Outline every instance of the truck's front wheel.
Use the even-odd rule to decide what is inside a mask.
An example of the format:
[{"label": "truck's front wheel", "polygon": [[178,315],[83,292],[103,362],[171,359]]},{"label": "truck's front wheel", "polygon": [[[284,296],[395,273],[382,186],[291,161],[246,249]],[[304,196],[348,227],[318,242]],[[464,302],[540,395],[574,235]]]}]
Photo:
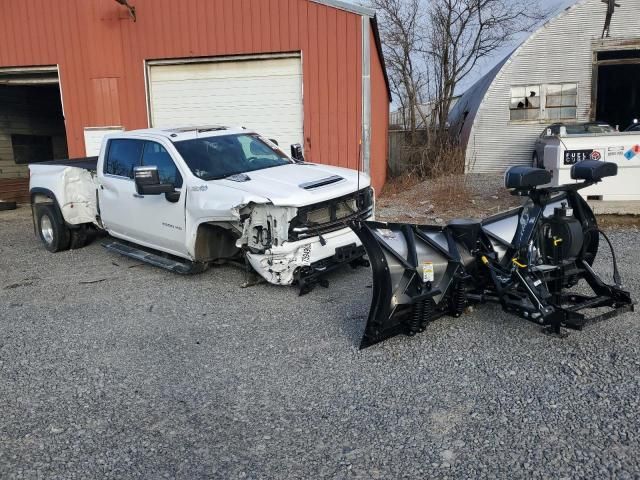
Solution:
[{"label": "truck's front wheel", "polygon": [[70,232],[64,222],[60,220],[60,216],[55,205],[38,205],[36,212],[36,224],[38,233],[41,240],[46,249],[53,253],[68,249],[70,242]]}]

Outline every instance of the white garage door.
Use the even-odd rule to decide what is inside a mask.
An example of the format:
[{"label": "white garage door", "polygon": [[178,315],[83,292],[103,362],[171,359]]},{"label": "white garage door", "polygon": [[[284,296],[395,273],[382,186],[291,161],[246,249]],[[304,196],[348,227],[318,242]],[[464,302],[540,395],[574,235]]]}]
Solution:
[{"label": "white garage door", "polygon": [[149,87],[151,122],[153,127],[209,125],[242,126],[256,130],[270,138],[276,139],[286,152],[290,144],[303,142],[302,66],[300,57],[277,58],[208,62],[204,63],[162,64],[151,65],[149,69]]}]

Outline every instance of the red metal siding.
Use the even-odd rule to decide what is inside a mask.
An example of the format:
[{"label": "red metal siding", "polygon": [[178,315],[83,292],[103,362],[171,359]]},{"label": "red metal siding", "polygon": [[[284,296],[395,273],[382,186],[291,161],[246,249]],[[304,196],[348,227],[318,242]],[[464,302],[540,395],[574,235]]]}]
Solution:
[{"label": "red metal siding", "polygon": [[[133,0],[137,14],[137,22],[133,22],[127,10],[112,0],[3,0],[0,22],[0,66],[59,65],[70,157],[84,155],[83,127],[88,126],[122,125],[127,129],[148,127],[144,71],[144,60],[300,51],[302,55],[303,69],[305,153],[311,161],[357,168],[361,125],[361,16],[305,0]],[[382,156],[379,136],[386,135],[387,95],[378,73],[380,62],[372,39],[372,124],[375,130],[372,146],[372,170],[377,188],[381,188],[386,168],[386,154]]]}]

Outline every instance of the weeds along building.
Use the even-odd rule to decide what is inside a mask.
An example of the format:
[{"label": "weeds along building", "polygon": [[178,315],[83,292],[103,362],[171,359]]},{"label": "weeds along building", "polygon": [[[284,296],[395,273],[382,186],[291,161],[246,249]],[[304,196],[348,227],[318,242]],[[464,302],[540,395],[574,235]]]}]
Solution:
[{"label": "weeds along building", "polygon": [[309,161],[353,168],[361,166],[372,175],[374,185],[381,189],[386,177],[388,116],[390,96],[374,10],[337,0],[130,0],[123,5],[115,0],[1,0],[0,5],[0,199],[25,198],[28,178],[27,163],[56,158],[95,155],[104,134],[115,129],[134,129],[152,126],[220,124],[251,127],[278,141],[285,150],[290,143],[301,143]]},{"label": "weeds along building", "polygon": [[[506,58],[492,69],[463,95],[452,110],[449,117],[450,130],[466,149],[466,167],[468,171],[501,173],[511,164],[531,164],[535,140],[548,125],[557,122],[605,121],[624,130],[640,113],[640,0],[615,0],[618,5],[611,9],[613,2],[598,0],[581,0],[566,9],[537,30]],[[608,12],[613,14],[607,23]]]}]

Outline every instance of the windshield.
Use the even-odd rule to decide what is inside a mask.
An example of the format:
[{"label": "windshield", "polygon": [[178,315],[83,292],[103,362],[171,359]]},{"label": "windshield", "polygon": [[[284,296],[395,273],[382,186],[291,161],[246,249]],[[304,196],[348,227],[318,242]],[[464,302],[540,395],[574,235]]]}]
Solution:
[{"label": "windshield", "polygon": [[234,175],[293,163],[280,149],[273,148],[256,134],[237,134],[229,135],[199,138],[175,142],[176,148],[193,174],[204,180],[220,179]]},{"label": "windshield", "polygon": [[615,131],[610,125],[604,124],[578,124],[576,125],[566,125],[567,134],[573,134],[596,133],[607,133]]}]

